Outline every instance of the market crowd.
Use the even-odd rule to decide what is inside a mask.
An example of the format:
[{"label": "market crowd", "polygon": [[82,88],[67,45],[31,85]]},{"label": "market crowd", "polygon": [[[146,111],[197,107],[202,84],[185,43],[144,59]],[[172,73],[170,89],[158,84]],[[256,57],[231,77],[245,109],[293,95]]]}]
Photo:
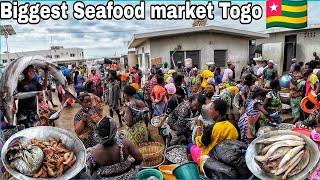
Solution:
[{"label": "market crowd", "polygon": [[[75,90],[77,98],[80,102],[82,108],[73,116],[75,132],[87,149],[87,167],[86,176],[93,178],[107,178],[126,179],[134,178],[143,159],[137,148],[139,144],[153,140],[149,130],[151,126],[156,127],[166,146],[185,145],[192,158],[199,166],[201,171],[205,171],[204,164],[210,153],[217,145],[226,140],[234,140],[245,147],[263,131],[264,127],[275,126],[282,123],[290,123],[300,127],[311,128],[314,137],[320,137],[320,111],[310,105],[304,97],[316,98],[320,91],[320,60],[314,60],[304,63],[297,59],[292,59],[292,64],[288,74],[281,76],[277,70],[277,66],[273,60],[256,59],[251,61],[242,69],[240,77],[235,76],[235,66],[231,60],[226,60],[226,67],[218,67],[212,64],[203,70],[196,66],[186,67],[180,64],[177,68],[170,68],[167,63],[152,66],[150,72],[142,71],[138,64],[125,70],[121,69],[117,63],[104,64],[96,68],[91,68],[89,73],[86,66],[61,67],[61,72],[69,82],[69,86]],[[24,71],[25,79],[18,84],[18,91],[22,92],[46,89],[47,94],[40,94],[38,98],[29,98],[18,104],[27,103],[33,105],[20,107],[18,114],[27,116],[19,123],[29,127],[41,125],[54,126],[54,122],[47,118],[54,112],[57,105],[52,102],[52,94],[55,89],[46,77],[41,77],[35,68],[31,66]],[[291,113],[293,117],[288,120],[281,117],[284,112],[283,104],[290,105]],[[103,105],[108,105],[110,116],[103,116]],[[248,174],[239,171],[238,177],[247,178]],[[68,98],[66,105],[73,106],[74,100]],[[288,98],[282,95],[283,90],[289,93]],[[61,100],[63,90],[57,88]],[[313,139],[320,142],[319,138]],[[36,113],[39,108],[39,114]]]}]

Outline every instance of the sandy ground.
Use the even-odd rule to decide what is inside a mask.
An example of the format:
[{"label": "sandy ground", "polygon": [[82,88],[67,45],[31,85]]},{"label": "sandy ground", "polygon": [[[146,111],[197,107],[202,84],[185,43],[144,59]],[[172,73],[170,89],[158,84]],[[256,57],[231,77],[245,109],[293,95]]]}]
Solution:
[{"label": "sandy ground", "polygon": [[[70,107],[65,107],[61,114],[60,118],[56,121],[56,126],[62,128],[66,129],[70,131],[74,132],[74,123],[73,119],[75,115],[80,108],[80,105],[78,104],[74,104]],[[148,127],[151,137],[152,140],[155,141],[163,143],[163,141],[161,137],[158,132],[158,129],[150,125]],[[115,122],[117,122],[119,128],[117,129],[120,130],[124,130],[127,128],[125,127],[119,127],[119,121],[117,116],[115,112],[114,113],[114,118]],[[104,105],[103,112],[103,114],[104,116],[109,115],[109,109],[107,105]],[[55,104],[59,104],[59,103],[55,95],[54,96],[54,102]]]}]

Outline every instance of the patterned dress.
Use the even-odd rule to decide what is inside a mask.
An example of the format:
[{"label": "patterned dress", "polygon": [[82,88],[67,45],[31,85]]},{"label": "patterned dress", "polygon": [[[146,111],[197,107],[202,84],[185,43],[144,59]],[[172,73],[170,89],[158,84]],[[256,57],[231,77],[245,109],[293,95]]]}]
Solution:
[{"label": "patterned dress", "polygon": [[255,109],[254,106],[258,103],[262,103],[261,101],[254,99],[248,98],[246,103],[246,107],[245,112],[240,118],[238,122],[238,126],[240,130],[241,140],[242,141],[245,143],[249,143],[249,139],[253,139],[258,129],[256,129],[256,124],[258,120],[259,126],[260,127],[262,127],[267,125],[267,119],[260,111]]},{"label": "patterned dress", "polygon": [[281,123],[282,122],[282,118],[281,120],[279,109],[281,109],[282,105],[281,99],[280,98],[280,94],[277,92],[271,91],[267,93],[266,97],[269,98],[269,101],[266,109],[269,113],[270,116],[273,117],[275,122],[277,123]]},{"label": "patterned dress", "polygon": [[131,103],[126,103],[125,106],[129,108],[132,114],[132,118],[133,124],[132,126],[127,128],[127,130],[125,134],[126,139],[130,141],[134,144],[137,145],[141,143],[149,141],[148,140],[148,131],[147,127],[145,123],[145,119],[147,118],[148,108],[140,109],[139,109],[136,107]]},{"label": "patterned dress", "polygon": [[100,166],[96,161],[92,155],[92,149],[90,148],[87,149],[87,159],[86,163],[87,167],[87,173],[91,178],[96,179],[109,179],[118,180],[129,179],[133,179],[135,178],[137,173],[138,173],[138,169],[137,167],[133,167],[133,164],[135,160],[131,157],[130,156],[126,159],[124,158],[123,149],[124,145],[123,144],[123,138],[118,137],[116,141],[117,144],[120,148],[120,161],[119,163],[108,166]]},{"label": "patterned dress", "polygon": [[[290,99],[290,103],[292,111],[292,113],[293,117],[298,118],[300,118],[301,110],[301,108],[300,104],[302,99],[302,96],[297,96],[299,97],[293,97]],[[294,93],[298,92],[302,92],[303,89],[305,85],[305,81],[303,80],[298,80],[297,84],[296,86],[292,88],[291,92]]]},{"label": "patterned dress", "polygon": [[[88,138],[84,139],[81,139],[81,140],[86,148],[92,147],[98,144],[94,138],[94,130],[96,126],[96,122],[95,122],[92,120],[87,120],[85,126],[84,133],[82,134],[88,134]],[[82,118],[85,112],[84,109],[80,109],[78,113],[75,115],[74,120],[75,121],[81,121]]]}]

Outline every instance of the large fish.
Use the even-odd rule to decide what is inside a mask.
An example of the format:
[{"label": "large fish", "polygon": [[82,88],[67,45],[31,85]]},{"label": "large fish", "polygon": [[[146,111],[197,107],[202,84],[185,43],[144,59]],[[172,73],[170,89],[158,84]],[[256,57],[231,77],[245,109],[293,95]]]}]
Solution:
[{"label": "large fish", "polygon": [[303,141],[304,141],[303,138],[300,137],[295,135],[280,135],[282,136],[278,136],[267,138],[268,139],[263,139],[257,142],[258,143],[268,144],[273,143],[279,141],[288,140]]},{"label": "large fish", "polygon": [[[298,162],[297,166],[296,166],[290,169],[292,170],[290,172],[289,168],[285,175],[287,175],[289,177],[293,176],[299,173],[303,170],[305,169],[309,162],[310,158],[310,152],[309,150],[305,150],[305,151],[301,160],[300,161],[296,161]],[[286,178],[285,176],[284,178]]]},{"label": "large fish", "polygon": [[29,65],[33,65],[47,70],[53,76],[57,83],[67,88],[67,82],[65,78],[59,70],[57,66],[52,63],[47,59],[40,56],[30,56],[28,57],[24,57],[17,59],[13,61],[4,69],[3,74],[0,81],[0,99],[1,97],[0,105],[2,105],[4,112],[5,119],[7,120],[10,125],[16,125],[16,120],[14,114],[16,113],[13,108],[14,98],[14,94],[16,90],[18,83],[19,77],[22,73]]},{"label": "large fish", "polygon": [[276,170],[277,171],[273,171],[270,173],[275,173],[273,174],[277,176],[283,173],[288,170],[291,166],[293,166],[294,163],[298,161],[299,162],[301,161],[304,151],[305,150],[302,150],[287,163],[281,168]]},{"label": "large fish", "polygon": [[290,147],[282,147],[278,149],[267,159],[271,161],[272,161],[276,159],[280,158],[286,155],[287,152],[291,149],[293,148]]},{"label": "large fish", "polygon": [[286,140],[285,141],[281,141],[274,143],[272,147],[268,150],[266,154],[262,156],[256,156],[255,159],[256,160],[260,162],[264,162],[268,160],[268,159],[278,148],[283,147],[291,147],[303,145],[306,143],[302,141]]},{"label": "large fish", "polygon": [[283,167],[286,163],[302,150],[305,147],[302,145],[300,146],[296,146],[298,147],[293,148],[286,153],[286,154],[282,159],[279,164],[279,169]]}]

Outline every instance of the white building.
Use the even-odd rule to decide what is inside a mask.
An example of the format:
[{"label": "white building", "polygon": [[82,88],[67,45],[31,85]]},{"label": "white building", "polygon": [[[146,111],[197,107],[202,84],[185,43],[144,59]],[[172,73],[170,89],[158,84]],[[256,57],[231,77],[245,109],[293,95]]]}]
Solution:
[{"label": "white building", "polygon": [[276,62],[279,72],[281,73],[289,70],[291,63],[291,58],[297,58],[298,61],[307,62],[314,59],[313,53],[316,52],[320,57],[320,25],[316,25],[303,29],[297,30],[293,30],[285,29],[281,28],[274,30],[268,32],[270,38],[260,39],[256,39],[256,45],[262,44],[262,57],[267,60],[272,59]]},{"label": "white building", "polygon": [[194,64],[198,65],[202,69],[206,68],[206,62],[214,62],[217,66],[224,67],[227,59],[231,59],[236,66],[236,73],[238,78],[242,67],[245,66],[249,59],[249,41],[252,39],[265,38],[269,36],[266,34],[216,26],[204,26],[202,27],[195,27],[152,32],[137,34],[135,34],[129,44],[128,48],[135,48],[136,54],[138,57],[138,64],[144,69],[149,69],[151,66],[151,58],[161,58],[163,63],[167,62],[172,65],[171,57],[173,57],[174,62],[176,63],[180,61],[183,62],[187,58],[191,58]]},{"label": "white building", "polygon": [[84,50],[80,48],[64,48],[61,46],[53,46],[48,50],[28,51],[24,52],[8,53],[1,54],[1,60],[5,66],[9,62],[24,56],[30,56],[39,55],[44,57],[49,58],[55,63],[61,65],[59,64],[69,65],[74,64],[78,65],[84,63],[85,63],[84,52]]}]

